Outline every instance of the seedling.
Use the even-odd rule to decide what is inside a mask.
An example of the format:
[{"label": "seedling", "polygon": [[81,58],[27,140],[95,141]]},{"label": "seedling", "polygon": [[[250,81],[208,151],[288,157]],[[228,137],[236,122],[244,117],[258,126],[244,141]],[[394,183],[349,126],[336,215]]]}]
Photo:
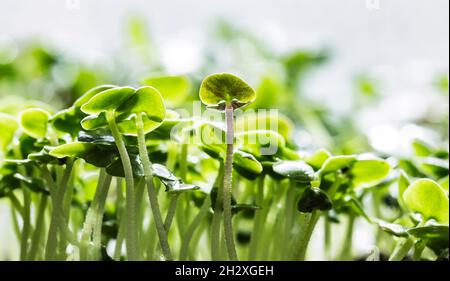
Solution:
[{"label": "seedling", "polygon": [[[413,260],[447,259],[448,253],[448,151],[417,140],[413,142],[413,154],[410,158],[388,159],[372,154],[336,154],[322,148],[311,152],[298,149],[293,121],[281,113],[275,116],[248,111],[238,117],[235,110],[251,103],[255,98],[255,92],[248,84],[236,76],[224,73],[207,76],[201,84],[199,97],[207,107],[224,113],[226,122],[214,122],[199,117],[191,118],[181,117],[176,108],[192,98],[188,94],[193,84],[184,76],[153,77],[144,80],[145,86],[139,88],[104,85],[93,88],[82,95],[68,108],[57,111],[34,106],[19,111],[18,115],[0,114],[1,139],[0,198],[11,202],[11,212],[20,246],[19,259],[24,260],[187,260],[203,259],[222,260],[305,260],[309,258],[311,240],[316,239],[317,223],[324,220],[324,253],[328,258],[344,260],[355,258],[352,239],[360,231],[354,223],[376,224],[381,231],[376,236],[376,245],[368,260],[379,260],[388,254],[390,260],[404,260],[411,251]],[[339,252],[333,251],[337,244],[330,238],[340,233],[336,225],[346,221]],[[113,250],[106,246],[112,242],[116,244]],[[399,191],[392,195],[393,186]],[[149,200],[143,200],[146,191]]]},{"label": "seedling", "polygon": [[230,74],[225,73],[221,74],[214,74],[209,76],[203,80],[200,90],[200,98],[205,105],[225,111],[226,127],[226,155],[224,164],[223,189],[222,194],[219,193],[219,198],[223,197],[224,225],[227,249],[230,260],[236,260],[238,259],[235,247],[234,236],[232,226],[231,199],[232,189],[232,168],[234,148],[234,128],[233,111],[252,102],[256,95],[253,89],[245,82],[239,78]]}]

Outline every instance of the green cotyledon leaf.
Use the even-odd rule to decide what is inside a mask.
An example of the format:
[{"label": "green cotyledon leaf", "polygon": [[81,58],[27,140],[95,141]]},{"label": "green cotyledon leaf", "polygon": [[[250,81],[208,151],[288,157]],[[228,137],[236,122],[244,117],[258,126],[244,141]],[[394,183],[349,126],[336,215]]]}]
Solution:
[{"label": "green cotyledon leaf", "polygon": [[354,162],[350,169],[350,174],[353,187],[363,188],[370,187],[375,185],[379,183],[388,176],[391,169],[389,163],[382,159],[361,159]]},{"label": "green cotyledon leaf", "polygon": [[419,213],[426,219],[434,219],[441,223],[445,223],[448,224],[449,218],[449,198],[443,189],[435,182],[433,180],[424,178],[425,179],[419,179],[415,181],[404,191],[403,196],[404,203],[410,211]]},{"label": "green cotyledon leaf", "polygon": [[46,111],[42,109],[36,108],[30,108],[21,112],[19,118],[20,125],[24,133],[36,139],[41,139],[45,137],[47,133],[48,127],[48,122],[50,118],[50,114]]},{"label": "green cotyledon leaf", "polygon": [[323,164],[319,172],[322,175],[332,172],[335,172],[342,169],[347,168],[357,160],[357,157],[353,155],[344,155],[340,156],[334,156],[327,158],[327,159]]},{"label": "green cotyledon leaf", "polygon": [[131,87],[117,87],[108,89],[96,94],[85,103],[81,106],[80,110],[87,114],[98,114],[102,112],[108,112],[115,111],[119,107],[126,101],[134,95],[135,89]]},{"label": "green cotyledon leaf", "polygon": [[255,179],[258,175],[262,173],[263,169],[262,164],[252,155],[248,153],[237,150],[237,151],[234,152],[233,157],[233,166],[236,171],[241,175],[249,179]]},{"label": "green cotyledon leaf", "polygon": [[178,75],[180,76],[158,76],[148,77],[143,79],[143,84],[151,86],[155,88],[160,92],[168,106],[172,108],[182,105],[186,99],[190,91],[191,87],[191,83],[187,76]]},{"label": "green cotyledon leaf", "polygon": [[7,147],[11,142],[13,139],[15,133],[18,128],[18,123],[14,117],[0,112],[0,149],[4,151],[5,151]]},{"label": "green cotyledon leaf", "polygon": [[273,164],[272,168],[274,172],[280,175],[301,183],[307,183],[311,182],[314,178],[314,172],[313,168],[300,159],[296,161],[280,161]]},{"label": "green cotyledon leaf", "polygon": [[98,143],[86,142],[75,142],[71,143],[65,144],[52,148],[49,153],[53,156],[59,158],[63,158],[67,157],[72,158],[82,158],[87,162],[97,167],[106,167],[112,163],[118,156],[118,152],[115,146],[107,145]]},{"label": "green cotyledon leaf", "polygon": [[241,106],[252,102],[256,96],[255,91],[244,81],[240,78],[232,74],[226,73],[217,73],[209,76],[204,79],[201,85],[199,94],[201,100],[205,105],[212,106],[218,105],[224,102],[227,103],[232,103],[233,101],[237,101],[236,105]]}]

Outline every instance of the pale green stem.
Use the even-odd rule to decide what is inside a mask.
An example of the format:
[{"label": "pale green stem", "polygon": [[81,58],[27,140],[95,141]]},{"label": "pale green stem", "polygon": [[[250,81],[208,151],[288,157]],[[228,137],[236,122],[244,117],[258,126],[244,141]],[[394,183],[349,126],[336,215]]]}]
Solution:
[{"label": "pale green stem", "polygon": [[233,230],[232,225],[232,210],[231,206],[232,184],[233,161],[234,139],[234,130],[233,113],[233,109],[232,105],[228,103],[225,108],[226,124],[226,137],[227,143],[225,165],[223,187],[223,206],[224,228],[225,238],[228,255],[230,260],[234,261],[238,259],[235,246]]},{"label": "pale green stem", "polygon": [[158,234],[162,251],[165,259],[168,260],[172,260],[172,256],[169,244],[168,243],[167,231],[166,230],[162,218],[153,180],[153,175],[151,163],[149,158],[145,141],[144,127],[141,114],[136,114],[136,126],[138,130],[138,138],[139,152],[140,156],[144,169],[145,178],[146,180],[150,205]]},{"label": "pale green stem", "polygon": [[20,215],[22,218],[24,215],[24,209],[17,197],[14,193],[15,192],[9,192],[8,195],[12,204],[15,208],[16,210]]},{"label": "pale green stem", "polygon": [[130,159],[124,141],[115,121],[115,113],[110,111],[106,115],[109,126],[119,152],[124,171],[126,183],[126,209],[125,213],[126,219],[126,226],[125,237],[127,254],[128,260],[140,260],[138,248],[138,236],[136,218],[134,183],[133,173]]},{"label": "pale green stem", "polygon": [[341,249],[340,260],[348,260],[351,258],[352,250],[353,230],[355,218],[355,215],[351,214],[349,214],[348,222],[347,223],[347,227],[344,238],[344,242]]},{"label": "pale green stem", "polygon": [[41,198],[38,207],[35,230],[34,230],[31,241],[32,241],[31,246],[28,257],[28,260],[34,261],[36,259],[39,248],[41,244],[41,239],[45,225],[45,213],[47,202],[47,198],[48,198],[46,194],[41,194]]},{"label": "pale green stem", "polygon": [[175,193],[177,194],[170,195],[169,207],[164,221],[164,226],[167,232],[167,234],[170,230],[172,223],[174,217],[176,212],[177,204],[180,194],[181,193]]},{"label": "pale green stem", "polygon": [[401,238],[397,243],[393,252],[389,258],[389,261],[402,261],[414,244],[413,240],[409,238]]},{"label": "pale green stem", "polygon": [[290,181],[286,195],[286,201],[284,209],[285,209],[284,218],[284,226],[283,239],[279,239],[282,244],[282,251],[280,251],[281,259],[285,259],[286,258],[281,255],[286,255],[286,254],[289,250],[289,244],[291,233],[293,217],[294,215],[295,209],[296,189],[294,185],[294,182]]},{"label": "pale green stem", "polygon": [[67,233],[68,221],[64,212],[64,199],[66,192],[68,188],[68,184],[70,179],[74,162],[72,159],[68,159],[66,163],[65,169],[62,177],[59,183],[59,187],[56,193],[57,195],[57,210],[58,224],[60,236],[60,241],[59,248],[62,260],[66,258],[67,238]]},{"label": "pale green stem", "polygon": [[22,217],[23,223],[21,236],[20,249],[20,260],[22,261],[27,260],[28,240],[29,237],[31,224],[30,223],[30,215],[31,196],[29,192],[26,188],[22,187],[23,197],[24,206],[23,211],[24,216]]},{"label": "pale green stem", "polygon": [[211,223],[211,258],[214,262],[220,259],[220,232],[221,228],[222,210],[222,203],[223,191],[222,184],[224,169],[223,163],[221,161],[220,163],[219,171],[215,182],[214,187],[217,187],[217,193],[216,200],[214,208],[214,211]]},{"label": "pale green stem", "polygon": [[416,242],[414,245],[413,261],[420,261],[421,259],[422,254],[426,246],[426,245],[425,241],[421,241],[423,240]]},{"label": "pale green stem", "polygon": [[318,210],[314,210],[311,214],[309,219],[307,220],[306,227],[304,234],[300,239],[298,245],[294,248],[298,250],[297,251],[294,255],[294,259],[296,260],[303,261],[305,260],[306,253],[309,243],[312,234],[318,219],[320,216],[320,214]]},{"label": "pale green stem", "polygon": [[180,260],[184,262],[187,258],[187,254],[188,256],[190,242],[195,232],[204,219],[208,213],[210,206],[211,202],[209,196],[206,197],[201,207],[199,212],[189,226],[184,236],[182,241],[182,245],[180,251]]},{"label": "pale green stem", "polygon": [[[118,233],[117,235],[115,247],[113,257],[114,260],[118,261],[121,259],[122,251],[122,247],[125,234],[126,230],[125,231],[126,223],[126,222],[122,215],[122,219],[120,220]],[[121,210],[121,212],[123,214],[125,211],[125,209]]]},{"label": "pale green stem", "polygon": [[93,235],[93,259],[97,261],[100,257],[101,251],[101,240],[103,217],[106,201],[112,179],[111,175],[107,174],[104,183],[102,184],[99,199],[96,205],[96,209],[94,211],[94,218],[95,220],[92,231]]},{"label": "pale green stem", "polygon": [[82,231],[80,245],[80,260],[87,260],[89,256],[89,250],[91,242],[91,237],[95,222],[95,210],[100,199],[101,195],[102,187],[106,179],[106,172],[104,168],[101,168],[99,173],[97,185],[95,194],[90,206],[87,211],[85,220]]},{"label": "pale green stem", "polygon": [[[255,217],[252,231],[249,251],[248,258],[249,261],[254,261],[258,254],[258,249],[261,232],[261,228],[264,223],[263,219],[263,215],[261,210],[257,210],[255,213]],[[259,177],[257,184],[256,197],[256,205],[262,207],[264,199],[264,175]]]},{"label": "pale green stem", "polygon": [[56,195],[57,187],[49,172],[48,168],[44,165],[45,166],[40,167],[42,176],[47,183],[50,193],[52,203],[52,207],[51,218],[49,227],[45,251],[45,260],[54,260],[56,255],[57,241],[57,215],[55,210],[57,205],[56,200]]}]

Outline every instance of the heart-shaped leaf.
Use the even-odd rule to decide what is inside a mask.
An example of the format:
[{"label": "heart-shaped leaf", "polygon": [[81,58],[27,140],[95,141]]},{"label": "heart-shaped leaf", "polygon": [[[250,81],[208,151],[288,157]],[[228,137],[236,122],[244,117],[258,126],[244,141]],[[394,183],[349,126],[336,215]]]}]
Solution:
[{"label": "heart-shaped leaf", "polygon": [[134,95],[135,89],[131,87],[117,87],[105,90],[96,94],[80,107],[82,111],[87,114],[98,114],[102,112],[108,112],[115,111],[119,107],[126,101]]},{"label": "heart-shaped leaf", "polygon": [[41,139],[45,137],[47,132],[50,115],[47,111],[37,108],[32,108],[24,110],[20,113],[19,120],[22,130],[28,135],[36,139]]},{"label": "heart-shaped leaf", "polygon": [[310,213],[315,210],[321,210],[323,211],[332,209],[332,203],[326,193],[318,188],[313,187],[313,188],[307,187],[303,193],[297,204],[298,211],[305,213]]},{"label": "heart-shaped leaf", "polygon": [[280,175],[302,183],[310,183],[314,178],[314,169],[303,161],[299,160],[297,161],[281,161],[274,164],[272,168],[274,172]]},{"label": "heart-shaped leaf", "polygon": [[0,149],[4,151],[5,151],[7,147],[11,142],[13,139],[15,131],[18,129],[18,124],[15,118],[14,117],[0,112]]},{"label": "heart-shaped leaf", "polygon": [[160,93],[156,89],[152,87],[146,86],[147,87],[142,87],[136,90],[135,94],[119,107],[115,110],[119,116],[119,121],[121,116],[125,115],[138,114],[145,114],[148,119],[155,122],[155,128],[164,120],[166,112],[164,102]]},{"label": "heart-shaped leaf", "polygon": [[143,83],[147,85],[151,86],[155,88],[160,92],[168,106],[172,108],[179,106],[184,103],[190,91],[191,87],[191,82],[187,77],[183,76],[159,76],[157,77],[150,77],[143,79]]},{"label": "heart-shaped leaf", "polygon": [[73,105],[74,109],[78,110],[93,97],[99,93],[113,88],[117,88],[117,86],[113,85],[101,85],[91,89],[85,93],[76,100]]},{"label": "heart-shaped leaf", "polygon": [[202,83],[200,89],[200,98],[203,103],[209,106],[216,106],[223,102],[231,104],[235,101],[236,108],[252,102],[256,96],[255,92],[245,81],[234,75],[227,73],[219,73],[217,74],[213,74],[205,78]]},{"label": "heart-shaped leaf", "polygon": [[362,159],[364,160],[359,160],[354,163],[353,164],[350,170],[350,173],[352,181],[352,186],[360,188],[365,188],[373,186],[381,182],[389,173],[391,169],[389,164],[385,161],[381,159]]},{"label": "heart-shaped leaf", "polygon": [[328,158],[324,163],[319,171],[320,175],[324,175],[331,172],[335,172],[344,168],[348,168],[353,163],[357,160],[357,157],[353,155],[344,155],[342,156],[333,156]]},{"label": "heart-shaped leaf", "polygon": [[449,219],[449,200],[444,190],[435,182],[429,179],[419,179],[414,182],[407,188],[403,194],[403,200],[410,211],[419,213],[426,219],[435,219],[439,222],[444,223],[448,223]]}]

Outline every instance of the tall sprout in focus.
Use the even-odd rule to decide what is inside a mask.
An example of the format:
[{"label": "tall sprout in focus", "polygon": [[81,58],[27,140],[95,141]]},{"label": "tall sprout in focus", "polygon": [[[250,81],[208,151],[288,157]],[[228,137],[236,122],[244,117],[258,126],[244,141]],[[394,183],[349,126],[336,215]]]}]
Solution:
[{"label": "tall sprout in focus", "polygon": [[224,225],[226,245],[228,254],[230,260],[238,260],[236,251],[232,227],[232,210],[231,206],[232,186],[233,159],[234,149],[234,110],[249,104],[255,99],[256,95],[254,90],[245,82],[239,78],[231,74],[225,73],[220,74],[214,74],[207,77],[203,80],[200,90],[200,98],[203,103],[209,107],[225,112],[226,128],[226,156],[224,166],[224,170],[222,194],[223,203]]}]

